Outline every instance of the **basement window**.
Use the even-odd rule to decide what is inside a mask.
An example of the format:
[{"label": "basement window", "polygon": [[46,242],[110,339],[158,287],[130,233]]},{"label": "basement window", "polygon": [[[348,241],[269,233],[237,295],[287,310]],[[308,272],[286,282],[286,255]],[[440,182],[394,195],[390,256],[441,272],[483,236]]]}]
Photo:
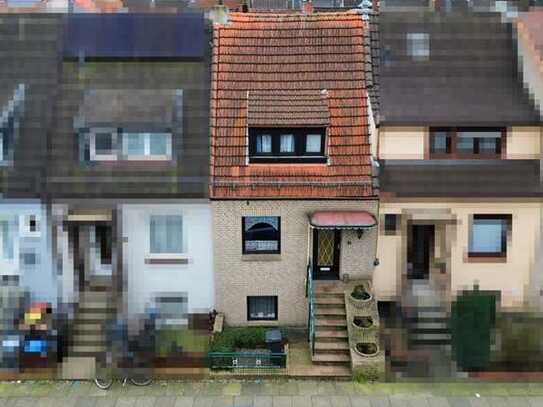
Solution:
[{"label": "basement window", "polygon": [[278,296],[247,296],[247,319],[250,321],[273,320],[278,320]]}]

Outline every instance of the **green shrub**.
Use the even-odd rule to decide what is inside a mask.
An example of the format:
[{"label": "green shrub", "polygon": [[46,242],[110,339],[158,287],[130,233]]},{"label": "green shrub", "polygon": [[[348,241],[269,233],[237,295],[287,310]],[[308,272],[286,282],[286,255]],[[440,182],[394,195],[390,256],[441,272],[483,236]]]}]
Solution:
[{"label": "green shrub", "polygon": [[366,300],[370,298],[370,294],[367,291],[363,285],[359,285],[355,286],[351,294],[353,298],[360,300]]},{"label": "green shrub", "polygon": [[228,328],[214,337],[210,349],[211,352],[232,352],[240,348],[244,348],[251,349],[265,346],[265,335],[266,329],[261,327],[243,327],[241,328]]}]

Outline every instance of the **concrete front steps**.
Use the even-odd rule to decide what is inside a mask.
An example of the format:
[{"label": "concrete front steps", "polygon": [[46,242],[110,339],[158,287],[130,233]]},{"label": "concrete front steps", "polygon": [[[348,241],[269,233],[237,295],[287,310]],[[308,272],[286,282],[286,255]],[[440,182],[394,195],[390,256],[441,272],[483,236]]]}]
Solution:
[{"label": "concrete front steps", "polygon": [[328,369],[330,377],[350,377],[352,373],[347,326],[344,294],[344,290],[342,284],[334,283],[322,283],[314,285],[314,292],[315,314],[316,322],[314,354],[312,356],[312,361],[314,366],[318,367],[317,371],[322,371],[323,376]]},{"label": "concrete front steps", "polygon": [[107,322],[115,317],[115,309],[112,304],[112,296],[110,292],[102,290],[87,290],[81,294],[78,308],[75,319],[72,324],[72,341],[69,350],[69,356],[80,358],[88,357],[93,358],[102,356],[107,349],[106,334],[105,330]]}]

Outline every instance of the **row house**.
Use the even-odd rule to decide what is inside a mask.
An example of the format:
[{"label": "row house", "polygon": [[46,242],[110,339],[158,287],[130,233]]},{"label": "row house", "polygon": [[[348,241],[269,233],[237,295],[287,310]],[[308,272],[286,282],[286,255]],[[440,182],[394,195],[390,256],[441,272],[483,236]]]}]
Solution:
[{"label": "row house", "polygon": [[[217,310],[224,313],[228,325],[250,325],[308,327],[308,311],[306,295],[307,279],[311,279],[316,291],[332,289],[339,279],[372,279],[376,250],[377,192],[373,184],[370,148],[370,110],[366,81],[368,47],[366,43],[367,28],[359,12],[316,14],[231,13],[229,23],[215,26],[213,41],[211,103],[211,166],[210,195],[213,215],[215,298]],[[325,339],[329,333],[324,322],[321,330],[317,323],[317,337]],[[325,362],[329,356],[324,346],[314,361]],[[344,309],[338,314],[345,324]],[[328,314],[334,316],[333,307]]]},{"label": "row house", "polygon": [[414,319],[424,323],[424,312],[431,316],[429,329],[417,329],[412,341],[421,346],[450,344],[446,321],[451,302],[463,291],[477,289],[493,294],[504,310],[521,310],[539,302],[541,294],[541,179],[540,175],[541,137],[540,115],[519,64],[513,24],[498,13],[438,14],[427,11],[396,12],[383,10],[379,17],[379,105],[378,136],[375,148],[380,163],[379,264],[374,273],[374,289],[384,311],[401,304],[403,308],[417,308]]},{"label": "row house", "polygon": [[8,56],[1,66],[1,144],[0,260],[2,267],[2,302],[1,313],[15,311],[8,297],[29,293],[31,302],[48,302],[60,313],[70,316],[69,331],[75,335],[68,346],[66,378],[88,377],[94,358],[104,351],[106,344],[104,334],[94,323],[122,314],[135,321],[151,308],[175,317],[181,323],[206,319],[214,304],[214,295],[211,205],[208,198],[209,151],[210,27],[202,12],[181,14],[48,14],[10,15],[2,17],[1,40]]}]

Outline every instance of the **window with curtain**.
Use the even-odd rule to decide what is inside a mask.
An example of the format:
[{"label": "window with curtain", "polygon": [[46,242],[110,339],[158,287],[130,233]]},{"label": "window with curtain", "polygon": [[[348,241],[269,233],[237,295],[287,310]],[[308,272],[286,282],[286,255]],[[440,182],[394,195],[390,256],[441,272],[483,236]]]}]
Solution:
[{"label": "window with curtain", "polygon": [[256,140],[256,152],[259,154],[267,154],[272,152],[272,140],[271,135],[265,134],[260,134],[262,135],[257,135]]},{"label": "window with curtain", "polygon": [[322,150],[322,136],[319,134],[308,134],[306,138],[306,144],[305,149],[306,153],[315,153],[320,154]]},{"label": "window with curtain", "polygon": [[183,220],[181,215],[150,215],[150,254],[183,254]]},{"label": "window with curtain", "polygon": [[278,320],[278,305],[277,296],[247,296],[247,320]]},{"label": "window with curtain", "polygon": [[295,150],[294,135],[290,134],[282,134],[280,137],[280,152],[283,153],[290,153],[294,154]]},{"label": "window with curtain", "polygon": [[474,215],[473,220],[470,226],[469,247],[469,256],[476,257],[505,257],[507,249],[507,238],[508,226],[510,223],[510,216],[494,215]]},{"label": "window with curtain", "polygon": [[272,216],[262,217],[264,216],[259,216],[255,217],[242,217],[243,245],[243,254],[262,253],[280,253],[280,217]]},{"label": "window with curtain", "polygon": [[254,163],[326,163],[327,159],[325,156],[325,140],[326,128],[300,128],[249,128],[249,162]]}]

